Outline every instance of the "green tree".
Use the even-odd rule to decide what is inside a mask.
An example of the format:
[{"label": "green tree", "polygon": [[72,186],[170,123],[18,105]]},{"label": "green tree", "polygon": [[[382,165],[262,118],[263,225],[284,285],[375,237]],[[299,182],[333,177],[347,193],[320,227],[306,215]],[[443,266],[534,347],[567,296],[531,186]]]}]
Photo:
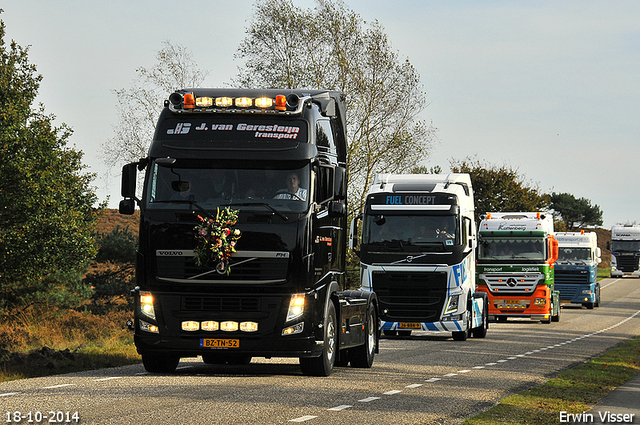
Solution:
[{"label": "green tree", "polygon": [[417,72],[410,62],[393,50],[381,24],[377,21],[368,23],[339,0],[316,0],[318,6],[312,10],[295,7],[292,0],[257,0],[253,20],[249,23],[246,36],[239,47],[237,56],[245,61],[245,67],[240,69],[237,84],[244,87],[267,87],[340,90],[347,95],[348,158],[350,197],[350,213],[361,210],[370,183],[375,173],[404,172],[425,158],[435,138],[435,128],[417,118],[428,104]]},{"label": "green tree", "polygon": [[581,229],[585,227],[594,226],[599,226],[603,224],[602,213],[598,205],[591,205],[590,199],[582,198],[578,199],[573,195],[566,193],[557,193],[553,192],[550,197],[550,207],[554,212],[554,216],[558,218],[565,231],[573,231]]},{"label": "green tree", "polygon": [[518,173],[518,171],[505,166],[501,167],[484,163],[477,159],[467,158],[461,161],[452,160],[450,165],[453,172],[470,174],[474,192],[475,208],[475,219],[479,222],[479,217],[488,212],[531,212],[544,211],[549,208],[549,195],[543,193],[536,187],[529,186]]},{"label": "green tree", "polygon": [[97,235],[98,252],[95,259],[96,263],[102,263],[86,276],[84,281],[94,288],[93,299],[103,299],[108,301],[113,296],[130,299],[128,296],[133,285],[137,243],[137,239],[127,226],[123,229],[118,225],[110,233]]},{"label": "green tree", "polygon": [[[77,285],[77,276],[84,271],[95,254],[95,244],[91,234],[97,215],[93,206],[97,199],[90,185],[95,175],[83,172],[82,153],[66,146],[72,130],[64,124],[59,127],[53,126],[54,116],[45,114],[44,107],[41,103],[37,110],[32,108],[42,77],[36,73],[36,66],[28,62],[28,48],[22,48],[13,40],[8,47],[5,43],[5,24],[0,20],[0,158],[0,298],[0,306],[18,303],[55,289],[59,292]],[[73,282],[65,282],[69,276],[76,276]]]}]

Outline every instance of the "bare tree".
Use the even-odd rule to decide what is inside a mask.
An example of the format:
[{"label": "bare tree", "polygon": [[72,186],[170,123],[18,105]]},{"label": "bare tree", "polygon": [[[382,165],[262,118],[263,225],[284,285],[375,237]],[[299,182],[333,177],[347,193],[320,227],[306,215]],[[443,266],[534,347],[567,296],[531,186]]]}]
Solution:
[{"label": "bare tree", "polygon": [[292,0],[257,0],[254,16],[238,49],[237,56],[245,61],[245,67],[240,70],[236,83],[245,87],[266,87],[341,90],[347,95],[347,127],[349,143],[348,156],[351,213],[361,210],[373,174],[383,172],[404,172],[426,157],[435,139],[435,128],[416,118],[428,104],[418,74],[407,58],[403,59],[392,48],[381,24],[377,21],[368,24],[355,12],[347,8],[341,0],[317,0],[318,6],[312,10],[305,10],[294,6]]},{"label": "bare tree", "polygon": [[178,89],[199,86],[209,73],[199,69],[190,52],[184,46],[172,44],[169,40],[163,42],[163,48],[156,53],[157,62],[152,68],[139,67],[136,71],[138,75],[131,88],[114,90],[118,101],[117,108],[120,122],[114,127],[114,136],[102,145],[102,153],[104,162],[110,166],[118,166],[124,163],[133,162],[146,155],[152,139],[158,117],[162,109],[164,100],[172,92]]}]

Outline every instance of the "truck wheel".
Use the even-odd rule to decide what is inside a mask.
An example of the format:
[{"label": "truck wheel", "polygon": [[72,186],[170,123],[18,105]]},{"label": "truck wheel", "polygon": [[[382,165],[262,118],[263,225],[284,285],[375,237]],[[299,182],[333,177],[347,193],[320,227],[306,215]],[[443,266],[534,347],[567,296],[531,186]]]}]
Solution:
[{"label": "truck wheel", "polygon": [[552,316],[551,319],[552,322],[559,322],[560,320],[561,309],[559,305],[557,315]]},{"label": "truck wheel", "polygon": [[151,373],[170,373],[174,372],[180,360],[180,357],[171,355],[161,355],[143,354],[142,359],[145,370]]},{"label": "truck wheel", "polygon": [[370,368],[373,363],[376,349],[377,339],[377,319],[374,305],[370,303],[367,313],[365,327],[365,340],[363,345],[349,349],[349,357],[351,362],[351,366],[357,368]]},{"label": "truck wheel", "polygon": [[472,303],[471,298],[468,298],[466,316],[467,314],[467,329],[463,331],[456,331],[452,332],[452,336],[455,341],[464,341],[470,336],[471,332],[472,310],[471,312],[472,307]]},{"label": "truck wheel", "polygon": [[334,304],[330,300],[327,310],[327,314],[324,321],[324,341],[322,353],[319,357],[311,358],[300,358],[300,365],[304,375],[315,376],[329,376],[332,372],[336,357],[337,352],[336,313]]},{"label": "truck wheel", "polygon": [[467,321],[468,325],[468,329],[463,331],[456,331],[452,332],[452,336],[455,341],[465,341],[468,337],[470,334],[470,324],[471,316],[469,311],[467,311],[468,320]]}]

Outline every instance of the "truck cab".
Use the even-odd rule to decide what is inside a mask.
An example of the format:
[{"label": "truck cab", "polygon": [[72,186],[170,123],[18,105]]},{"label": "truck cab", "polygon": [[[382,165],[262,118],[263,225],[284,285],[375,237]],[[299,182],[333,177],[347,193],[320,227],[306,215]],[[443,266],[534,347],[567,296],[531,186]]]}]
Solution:
[{"label": "truck cab", "polygon": [[611,277],[623,277],[627,276],[636,277],[640,277],[640,225],[614,225],[611,229],[611,240],[607,243],[607,247],[611,252]]},{"label": "truck cab", "polygon": [[[474,214],[473,192],[469,175],[461,174],[425,175],[379,174],[374,179],[366,199],[363,214],[352,222],[351,247],[357,246],[361,269],[361,290],[376,292],[379,301],[382,332],[386,335],[409,336],[413,331],[450,332],[455,340],[465,340],[469,335],[485,337],[488,325],[485,295],[476,292],[475,269],[476,230],[473,222]],[[361,241],[357,240],[357,227],[362,222]]]},{"label": "truck cab", "polygon": [[477,268],[479,290],[487,293],[489,300],[489,315],[492,320],[505,321],[509,317],[523,317],[548,323],[560,320],[560,305],[559,294],[554,285],[554,268],[558,255],[558,244],[554,237],[553,222],[551,216],[538,212],[523,212],[505,213],[494,212],[485,214],[479,225],[478,263]]},{"label": "truck cab", "polygon": [[[339,92],[316,90],[193,89],[178,90],[170,95],[160,115],[148,156],[123,167],[121,213],[132,214],[137,203],[141,213],[134,296],[135,304],[135,344],[149,372],[171,372],[181,357],[201,357],[207,363],[249,363],[252,357],[298,357],[304,374],[328,376],[338,362],[358,367],[370,367],[377,349],[377,302],[373,291],[345,291],[347,194],[345,94]],[[137,172],[145,172],[141,199],[136,194]]]},{"label": "truck cab", "polygon": [[558,232],[554,234],[559,246],[559,255],[555,267],[555,287],[560,293],[560,299],[562,304],[569,303],[580,304],[590,309],[600,306],[600,286],[597,280],[597,268],[601,260],[601,251],[597,244],[597,236],[595,232]]}]

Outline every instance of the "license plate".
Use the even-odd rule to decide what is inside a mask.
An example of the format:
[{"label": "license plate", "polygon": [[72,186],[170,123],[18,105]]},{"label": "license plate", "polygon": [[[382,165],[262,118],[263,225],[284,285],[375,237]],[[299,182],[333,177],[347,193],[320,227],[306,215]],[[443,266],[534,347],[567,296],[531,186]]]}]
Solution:
[{"label": "license plate", "polygon": [[520,300],[505,300],[505,304],[521,304]]},{"label": "license plate", "polygon": [[399,323],[398,326],[398,328],[407,329],[420,329],[421,327],[420,323]]},{"label": "license plate", "polygon": [[204,348],[212,348],[235,349],[239,348],[239,339],[201,339],[200,346]]}]

